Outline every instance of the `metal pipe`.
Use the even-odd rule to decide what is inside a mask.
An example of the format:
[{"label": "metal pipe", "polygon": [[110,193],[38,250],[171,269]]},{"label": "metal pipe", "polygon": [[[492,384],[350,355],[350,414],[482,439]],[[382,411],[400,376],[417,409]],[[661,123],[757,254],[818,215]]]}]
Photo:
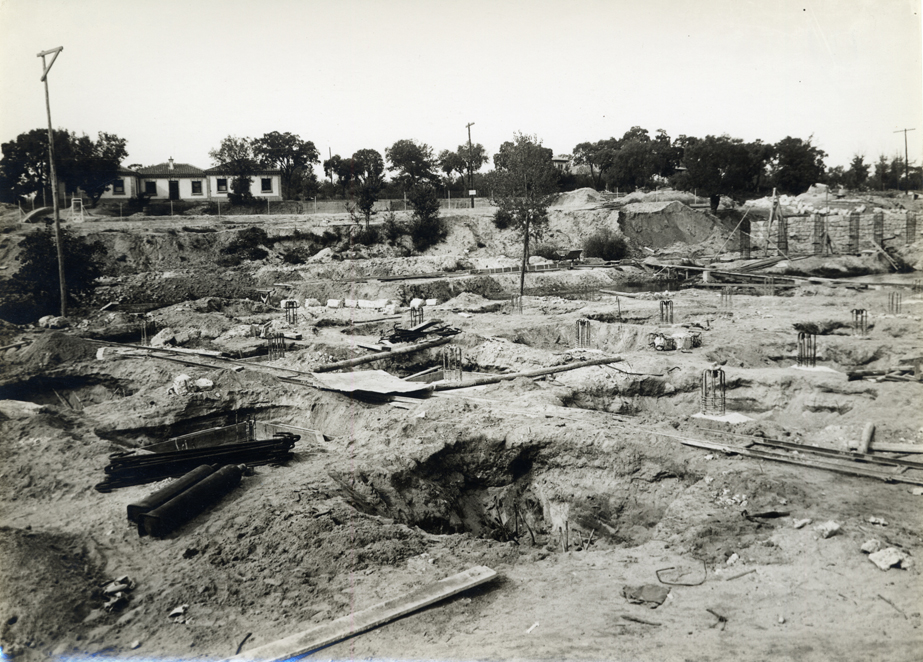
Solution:
[{"label": "metal pipe", "polygon": [[154,510],[141,515],[139,524],[147,534],[156,537],[162,537],[179,526],[195,517],[238,485],[245,469],[245,465],[228,465],[195,484]]},{"label": "metal pipe", "polygon": [[[127,517],[130,522],[140,523],[140,516],[157,508],[216,471],[218,465],[201,465],[159,490],[154,492],[140,500],[127,505]],[[145,535],[144,529],[139,525],[139,535]]]}]

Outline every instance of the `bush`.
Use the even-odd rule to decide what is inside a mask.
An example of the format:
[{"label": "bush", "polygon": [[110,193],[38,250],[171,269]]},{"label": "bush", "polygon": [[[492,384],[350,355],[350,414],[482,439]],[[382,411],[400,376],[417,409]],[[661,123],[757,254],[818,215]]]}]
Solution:
[{"label": "bush", "polygon": [[603,228],[587,238],[584,244],[584,257],[594,257],[609,261],[621,259],[627,256],[628,252],[628,248],[624,238],[608,228]]},{"label": "bush", "polygon": [[534,256],[539,256],[549,260],[558,260],[558,254],[561,250],[559,248],[551,244],[539,244],[532,249],[531,254]]},{"label": "bush", "polygon": [[443,220],[439,217],[440,205],[439,198],[435,188],[428,184],[420,184],[413,187],[408,194],[407,200],[413,210],[408,227],[408,231],[415,251],[422,252],[444,240],[448,233]]},{"label": "bush", "polygon": [[301,247],[287,250],[282,254],[282,259],[283,263],[296,265],[300,264],[304,264],[311,255],[310,251]]},{"label": "bush", "polygon": [[243,230],[239,231],[235,239],[222,250],[223,254],[236,256],[242,259],[253,261],[265,259],[269,253],[260,245],[272,245],[273,242],[262,228],[255,227],[251,227]]},{"label": "bush", "polygon": [[[58,314],[60,310],[60,283],[58,275],[58,261],[53,229],[44,227],[25,236],[20,245],[20,268],[10,279],[0,283],[0,317],[15,323],[26,323],[48,314]],[[106,252],[105,246],[100,242],[91,242],[74,234],[65,226],[61,230],[64,259],[64,273],[69,305],[78,304],[89,298],[96,286],[95,280],[102,274]]]},{"label": "bush", "polygon": [[379,243],[380,239],[378,228],[369,226],[359,230],[352,235],[352,242],[355,244],[361,244],[369,246]]}]

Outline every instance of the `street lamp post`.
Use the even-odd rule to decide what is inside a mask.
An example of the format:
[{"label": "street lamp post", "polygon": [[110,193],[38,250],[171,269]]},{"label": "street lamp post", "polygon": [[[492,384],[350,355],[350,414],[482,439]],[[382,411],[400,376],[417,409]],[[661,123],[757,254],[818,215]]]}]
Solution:
[{"label": "street lamp post", "polygon": [[[50,170],[54,215],[55,239],[57,252],[60,292],[60,313],[62,317],[66,317],[66,290],[63,255],[63,245],[60,224],[60,216],[54,153],[53,130],[50,109],[50,101],[47,77],[50,70],[63,48],[63,46],[41,52],[36,56],[42,58],[43,72],[41,80],[44,84],[48,125],[48,143]],[[51,62],[47,64],[45,59],[47,55],[53,55]]]},{"label": "street lamp post", "polygon": [[468,130],[468,145],[469,149],[467,162],[468,170],[468,184],[470,200],[470,205],[472,209],[475,207],[475,197],[472,191],[472,162],[473,154],[472,150],[471,131],[470,127],[475,123],[471,122],[466,125]]}]

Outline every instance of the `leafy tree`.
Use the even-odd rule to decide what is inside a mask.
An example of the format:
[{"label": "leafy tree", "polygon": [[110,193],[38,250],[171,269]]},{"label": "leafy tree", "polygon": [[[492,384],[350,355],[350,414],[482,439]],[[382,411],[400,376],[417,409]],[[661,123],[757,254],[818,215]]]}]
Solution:
[{"label": "leafy tree", "polygon": [[369,230],[370,220],[375,204],[379,198],[384,182],[383,178],[384,162],[380,153],[373,149],[361,149],[354,153],[350,161],[350,174],[352,179],[356,184],[356,204],[365,217],[367,231]]},{"label": "leafy tree", "polygon": [[412,213],[408,229],[415,251],[421,252],[445,239],[447,231],[440,215],[440,206],[438,194],[434,186],[428,182],[421,182],[412,187],[408,193],[407,200],[412,209]]},{"label": "leafy tree", "polygon": [[888,160],[886,156],[882,154],[879,158],[875,165],[874,177],[876,185],[880,190],[885,190],[890,174],[890,169]]},{"label": "leafy tree", "polygon": [[774,185],[780,192],[795,195],[805,192],[812,185],[817,182],[822,181],[824,173],[824,159],[827,155],[824,151],[812,145],[810,136],[806,141],[799,138],[795,138],[788,136],[774,145],[774,157],[771,163],[772,179]]},{"label": "leafy tree", "polygon": [[603,181],[608,175],[609,170],[613,167],[615,154],[618,149],[618,141],[613,138],[601,140],[594,143],[586,142],[578,144],[573,150],[574,164],[581,166],[588,166],[594,183],[594,187],[598,190],[603,188]]},{"label": "leafy tree", "polygon": [[[55,129],[54,136],[57,177],[71,190],[81,189],[90,199],[93,207],[117,177],[121,161],[127,156],[125,140],[113,134],[99,132],[97,141],[60,129]],[[5,200],[11,202],[35,194],[51,203],[51,186],[48,162],[47,129],[35,129],[17,136],[15,141],[4,143],[1,148],[3,156],[0,160],[0,173],[3,185],[0,195]]]},{"label": "leafy tree", "polygon": [[[127,157],[126,141],[114,134],[99,132],[95,142],[86,136],[77,137],[71,134],[71,145],[68,156],[60,160],[59,170],[64,181],[73,189],[80,188],[90,199],[90,206],[95,207],[103,193],[109,190],[113,181],[119,177],[120,162]],[[58,146],[57,141],[55,145],[57,160]]]},{"label": "leafy tree", "polygon": [[222,140],[218,149],[212,150],[208,153],[216,166],[222,167],[232,180],[229,198],[233,204],[243,204],[252,202],[254,198],[250,190],[253,175],[261,168],[254,152],[254,140],[247,138],[240,138],[233,136],[228,136]]},{"label": "leafy tree", "polygon": [[438,182],[438,176],[435,172],[436,162],[431,147],[423,143],[419,143],[410,139],[403,139],[396,142],[390,147],[385,149],[385,155],[390,165],[387,170],[397,172],[395,179],[404,190],[408,191],[420,182],[427,182],[434,183]]},{"label": "leafy tree", "polygon": [[849,169],[844,174],[843,183],[846,187],[856,190],[863,188],[868,180],[871,165],[864,162],[864,156],[856,154],[851,160]]},{"label": "leafy tree", "polygon": [[710,198],[713,209],[717,209],[721,194],[728,195],[735,195],[757,190],[768,153],[767,146],[757,143],[746,144],[741,140],[726,135],[718,137],[709,135],[702,139],[686,138],[683,161],[687,169],[685,186],[697,189]]},{"label": "leafy tree", "polygon": [[316,188],[316,178],[312,165],[319,162],[319,154],[313,142],[302,140],[298,135],[273,131],[252,141],[253,156],[265,167],[278,168],[281,173],[282,195],[287,199],[293,199],[303,196],[306,189]]},{"label": "leafy tree", "polygon": [[[353,180],[353,165],[349,159],[344,159],[339,155],[334,155],[323,162],[325,176],[329,178],[331,183],[335,185],[345,198],[349,185]],[[334,183],[334,177],[336,177],[336,181]]]},{"label": "leafy tree", "polygon": [[553,153],[551,149],[543,147],[539,137],[516,133],[513,142],[504,142],[494,157],[494,171],[491,200],[498,208],[493,221],[498,228],[512,227],[521,233],[523,240],[523,256],[520,289],[520,294],[524,293],[524,284],[528,258],[530,237],[540,238],[549,221],[547,209],[556,192],[557,172],[552,163]]},{"label": "leafy tree", "polygon": [[460,156],[458,152],[454,152],[449,150],[442,150],[439,154],[437,161],[439,169],[444,173],[447,179],[451,180],[453,173],[464,175],[467,171],[467,166],[465,160]]},{"label": "leafy tree", "polygon": [[[11,321],[21,323],[48,314],[54,314],[60,303],[60,290],[57,255],[53,229],[43,228],[34,231],[24,237],[20,245],[20,268],[11,278],[0,285],[0,314]],[[78,236],[63,226],[61,230],[64,271],[68,301],[73,304],[85,301],[94,290],[96,279],[102,274],[106,250],[101,242],[90,242],[86,238]]]}]

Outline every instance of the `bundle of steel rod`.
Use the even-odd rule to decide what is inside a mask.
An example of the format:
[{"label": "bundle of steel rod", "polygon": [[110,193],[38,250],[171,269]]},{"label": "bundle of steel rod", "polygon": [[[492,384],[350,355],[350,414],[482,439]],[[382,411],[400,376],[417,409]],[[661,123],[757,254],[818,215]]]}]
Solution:
[{"label": "bundle of steel rod", "polygon": [[163,453],[145,453],[127,452],[110,455],[110,463],[105,469],[106,479],[95,486],[96,491],[107,492],[121,487],[143,484],[167,478],[181,476],[203,464],[227,465],[232,464],[259,465],[287,462],[292,456],[291,449],[301,436],[282,432],[274,435],[271,439]]}]

